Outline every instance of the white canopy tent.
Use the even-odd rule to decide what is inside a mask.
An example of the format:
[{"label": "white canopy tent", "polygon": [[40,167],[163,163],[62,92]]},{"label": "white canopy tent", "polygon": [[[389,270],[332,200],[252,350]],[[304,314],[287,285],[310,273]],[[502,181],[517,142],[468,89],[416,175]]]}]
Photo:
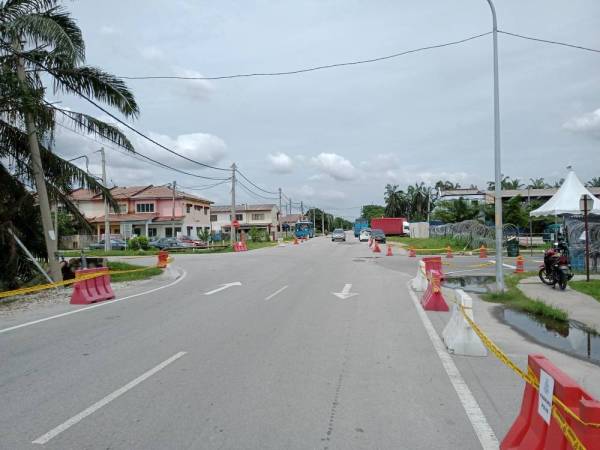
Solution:
[{"label": "white canopy tent", "polygon": [[589,210],[589,214],[596,214],[600,215],[600,199],[596,198],[581,182],[573,170],[569,167],[569,171],[562,185],[556,193],[542,206],[530,212],[530,216],[536,217],[569,214],[577,215],[581,214],[580,205],[580,199],[583,194],[589,195],[592,199],[591,204],[588,204]]}]

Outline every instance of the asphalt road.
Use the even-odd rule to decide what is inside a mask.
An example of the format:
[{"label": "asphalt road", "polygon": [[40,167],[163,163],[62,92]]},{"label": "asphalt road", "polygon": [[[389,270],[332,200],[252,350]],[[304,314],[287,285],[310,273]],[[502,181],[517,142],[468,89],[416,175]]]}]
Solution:
[{"label": "asphalt road", "polygon": [[[482,449],[482,444],[456,390],[405,285],[415,272],[415,260],[399,256],[375,259],[369,249],[349,236],[348,243],[333,243],[321,237],[307,243],[234,254],[177,256],[174,266],[184,274],[170,287],[103,306],[2,332],[3,325],[0,320],[0,449],[373,449]],[[499,372],[490,358],[478,362],[458,364],[466,380],[476,379],[475,393],[492,417],[492,428],[501,439],[519,405],[521,383],[499,384],[499,395],[513,399],[493,401],[494,388],[483,389],[475,371],[480,365],[491,380]]]}]

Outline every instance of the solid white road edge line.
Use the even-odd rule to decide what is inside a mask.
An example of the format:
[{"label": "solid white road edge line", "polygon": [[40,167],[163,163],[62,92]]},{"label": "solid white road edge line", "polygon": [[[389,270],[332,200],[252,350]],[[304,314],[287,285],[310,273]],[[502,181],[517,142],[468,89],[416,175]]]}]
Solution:
[{"label": "solid white road edge line", "polygon": [[267,297],[264,299],[267,301],[274,297],[288,288],[288,285],[286,285],[284,286],[278,290],[271,294]]},{"label": "solid white road edge line", "polygon": [[132,381],[103,398],[89,407],[38,438],[31,443],[35,444],[45,444],[58,435],[65,431],[85,418],[125,393],[186,354],[186,352],[181,351],[146,372]]},{"label": "solid white road edge line", "polygon": [[409,283],[407,288],[419,316],[450,380],[468,417],[477,436],[484,450],[497,450],[499,447],[499,443],[495,434],[466,383],[462,377],[451,356],[450,356],[427,315],[423,309],[416,295],[412,290]]},{"label": "solid white road edge line", "polygon": [[187,273],[183,268],[181,276],[169,284],[162,286],[143,292],[116,299],[94,304],[94,305],[63,313],[21,324],[0,330],[0,334],[33,325],[55,319],[87,311],[93,309],[112,304],[125,300],[148,294],[170,287],[180,282],[186,277]]}]

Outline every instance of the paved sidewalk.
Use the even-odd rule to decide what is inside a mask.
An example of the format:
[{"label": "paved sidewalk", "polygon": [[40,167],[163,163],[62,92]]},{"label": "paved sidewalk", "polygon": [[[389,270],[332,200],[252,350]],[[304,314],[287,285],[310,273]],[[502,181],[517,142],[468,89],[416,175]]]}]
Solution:
[{"label": "paved sidewalk", "polygon": [[600,332],[600,303],[590,296],[579,292],[567,287],[565,291],[542,284],[538,277],[530,277],[522,280],[518,286],[520,290],[530,298],[539,300],[545,303],[565,310],[568,314],[570,319],[576,320]]}]

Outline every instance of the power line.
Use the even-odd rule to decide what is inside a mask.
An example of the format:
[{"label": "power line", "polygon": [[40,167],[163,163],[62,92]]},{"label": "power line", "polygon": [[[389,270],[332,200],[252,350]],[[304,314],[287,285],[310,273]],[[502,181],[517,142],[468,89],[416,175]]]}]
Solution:
[{"label": "power line", "polygon": [[493,32],[489,31],[481,34],[475,35],[459,40],[417,48],[388,55],[374,58],[323,65],[300,69],[287,71],[249,73],[206,77],[165,76],[119,76],[119,78],[133,80],[167,79],[180,80],[216,80],[255,77],[292,75],[309,72],[340,67],[349,66],[372,63],[395,58],[408,54],[460,44],[491,34]]},{"label": "power line", "polygon": [[209,185],[194,187],[190,187],[177,185],[183,189],[198,191],[207,190],[220,185],[227,183],[232,179],[230,178],[220,182]]},{"label": "power line", "polygon": [[515,33],[508,32],[506,31],[498,30],[498,32],[507,35],[524,39],[529,40],[551,44],[563,46],[592,52],[600,53],[600,50],[582,46],[572,44],[558,41],[549,40],[527,36]]},{"label": "power line", "polygon": [[236,179],[236,183],[240,185],[243,188],[249,193],[259,198],[265,199],[268,200],[278,200],[278,197],[268,197],[257,193],[253,191],[238,179]]},{"label": "power line", "polygon": [[[118,149],[108,145],[89,136],[79,132],[56,121],[56,124],[74,133],[91,140],[101,145],[105,145],[108,148],[110,148],[126,156],[132,157],[135,159],[140,160],[136,156],[143,158],[147,163],[164,168],[186,175],[198,178],[204,179],[226,181],[230,178],[218,178],[202,176],[179,169],[173,167],[153,159],[141,153],[134,151],[132,152]],[[116,145],[119,144],[109,139],[106,139]]]},{"label": "power line", "polygon": [[265,189],[264,189],[257,185],[248,178],[238,169],[237,172],[240,175],[253,186],[263,192],[270,194],[278,195],[278,192],[269,191]]}]

